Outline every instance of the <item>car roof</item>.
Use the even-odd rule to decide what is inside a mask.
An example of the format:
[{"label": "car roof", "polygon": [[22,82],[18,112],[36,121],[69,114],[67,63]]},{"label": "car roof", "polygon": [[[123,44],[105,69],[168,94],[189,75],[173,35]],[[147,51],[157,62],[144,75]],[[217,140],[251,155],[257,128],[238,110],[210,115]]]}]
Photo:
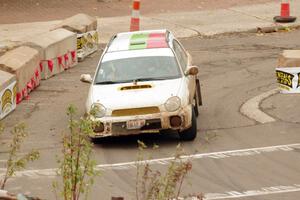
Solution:
[{"label": "car roof", "polygon": [[139,50],[145,49],[162,48],[172,48],[172,41],[174,37],[168,30],[164,29],[162,30],[149,30],[145,31],[127,32],[120,33],[116,35],[113,37],[108,45],[107,52],[116,52],[120,51]]},{"label": "car roof", "polygon": [[135,51],[123,51],[113,52],[109,52],[105,54],[104,55],[101,62],[107,62],[107,61],[123,59],[128,58],[147,57],[165,56],[170,57],[174,57],[174,55],[171,49],[169,48],[159,48],[155,49],[154,48],[150,49],[146,49]]}]

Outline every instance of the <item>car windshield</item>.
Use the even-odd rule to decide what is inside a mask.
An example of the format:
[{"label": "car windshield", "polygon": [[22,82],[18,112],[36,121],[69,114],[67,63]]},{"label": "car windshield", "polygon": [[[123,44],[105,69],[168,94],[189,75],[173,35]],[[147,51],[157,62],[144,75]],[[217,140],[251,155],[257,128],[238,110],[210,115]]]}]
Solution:
[{"label": "car windshield", "polygon": [[101,64],[95,79],[95,84],[109,84],[125,82],[139,81],[156,80],[173,79],[181,77],[181,73],[178,65],[175,59],[175,57],[171,56],[149,56],[145,57],[136,57],[128,58],[106,61]]}]

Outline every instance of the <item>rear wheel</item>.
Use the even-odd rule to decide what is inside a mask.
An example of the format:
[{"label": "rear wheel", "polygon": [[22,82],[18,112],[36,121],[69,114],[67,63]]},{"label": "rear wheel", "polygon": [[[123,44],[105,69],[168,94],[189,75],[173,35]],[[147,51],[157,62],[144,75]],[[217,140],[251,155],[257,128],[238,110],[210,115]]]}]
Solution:
[{"label": "rear wheel", "polygon": [[198,102],[197,91],[195,95],[193,102],[194,100],[193,105],[193,109],[195,113],[195,116],[198,117],[199,113]]},{"label": "rear wheel", "polygon": [[192,126],[190,128],[183,131],[179,133],[179,136],[181,140],[188,141],[192,141],[196,138],[197,134],[197,120],[196,115],[194,109],[192,109]]}]

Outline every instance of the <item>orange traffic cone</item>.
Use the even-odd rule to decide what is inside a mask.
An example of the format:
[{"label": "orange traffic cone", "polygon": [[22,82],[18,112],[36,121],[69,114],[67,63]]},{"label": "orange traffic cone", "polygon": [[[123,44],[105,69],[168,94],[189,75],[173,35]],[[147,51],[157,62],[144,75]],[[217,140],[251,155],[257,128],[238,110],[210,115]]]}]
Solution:
[{"label": "orange traffic cone", "polygon": [[274,19],[275,22],[283,23],[287,23],[294,22],[296,19],[296,17],[290,16],[290,0],[282,0],[281,3],[281,13],[280,11],[281,15],[279,16],[275,16]]},{"label": "orange traffic cone", "polygon": [[139,31],[140,29],[140,0],[133,0],[133,6],[131,20],[130,25],[130,29],[131,33],[133,31]]}]

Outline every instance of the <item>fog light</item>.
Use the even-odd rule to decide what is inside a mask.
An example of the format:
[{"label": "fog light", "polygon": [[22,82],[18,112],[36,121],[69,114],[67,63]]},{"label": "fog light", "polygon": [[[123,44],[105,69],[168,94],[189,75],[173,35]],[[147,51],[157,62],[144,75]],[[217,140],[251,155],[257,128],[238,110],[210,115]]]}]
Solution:
[{"label": "fog light", "polygon": [[177,127],[181,126],[182,122],[182,120],[180,116],[173,116],[171,117],[170,118],[170,125],[173,127]]},{"label": "fog light", "polygon": [[96,133],[100,133],[104,131],[104,124],[100,122],[101,123],[97,123],[94,128],[94,132]]}]

